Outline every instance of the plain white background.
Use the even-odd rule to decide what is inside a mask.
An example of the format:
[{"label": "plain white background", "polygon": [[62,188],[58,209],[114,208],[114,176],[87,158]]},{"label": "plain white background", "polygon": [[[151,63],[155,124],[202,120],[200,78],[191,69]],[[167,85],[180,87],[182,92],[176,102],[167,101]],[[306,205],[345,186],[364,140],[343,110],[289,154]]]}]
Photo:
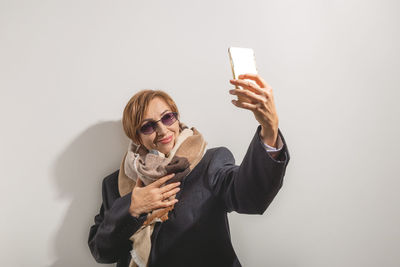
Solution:
[{"label": "plain white background", "polygon": [[363,1],[359,0],[305,1],[286,0],[278,1],[133,1],[13,1],[1,0],[0,5],[0,152],[1,176],[0,193],[0,261],[2,266],[97,266],[87,246],[88,231],[101,205],[101,182],[104,177],[118,168],[127,144],[120,122],[124,106],[132,95],[140,89],[163,89],[177,101],[183,122],[198,129],[207,139],[209,147],[227,146],[240,164],[258,124],[251,112],[234,106],[230,101],[237,98],[229,94],[231,73],[227,50],[229,46],[252,47],[255,51],[259,73],[273,87],[280,122],[279,126],[287,141],[291,156],[283,187],[267,211],[262,215],[229,214],[233,244],[243,266],[333,267],[340,266],[399,266],[400,229],[399,162],[399,90],[399,1]]}]

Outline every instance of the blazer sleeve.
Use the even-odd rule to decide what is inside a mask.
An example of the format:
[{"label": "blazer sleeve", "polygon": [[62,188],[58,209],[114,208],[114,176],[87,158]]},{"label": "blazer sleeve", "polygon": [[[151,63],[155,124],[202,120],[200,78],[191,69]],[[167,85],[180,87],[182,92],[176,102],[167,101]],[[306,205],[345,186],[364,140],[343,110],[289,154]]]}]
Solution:
[{"label": "blazer sleeve", "polygon": [[129,213],[129,209],[131,201],[131,193],[121,197],[110,189],[105,177],[102,184],[102,194],[103,202],[99,212],[94,219],[95,224],[91,226],[88,239],[88,243],[91,253],[98,264],[99,263],[113,263],[117,262],[121,255],[124,255],[132,249],[132,241],[128,239],[137,231],[144,222],[148,214],[141,214],[138,218],[133,216]]},{"label": "blazer sleeve", "polygon": [[240,166],[236,165],[234,157],[230,150],[225,147],[218,148],[213,156],[208,171],[210,187],[216,197],[220,199],[227,212],[235,211],[239,213],[252,214],[263,214],[270,204],[278,192],[282,185],[286,167],[290,159],[289,152],[285,140],[279,128],[278,133],[283,142],[283,146],[276,160],[265,150],[265,147],[259,135],[261,129],[261,125],[259,125]]}]

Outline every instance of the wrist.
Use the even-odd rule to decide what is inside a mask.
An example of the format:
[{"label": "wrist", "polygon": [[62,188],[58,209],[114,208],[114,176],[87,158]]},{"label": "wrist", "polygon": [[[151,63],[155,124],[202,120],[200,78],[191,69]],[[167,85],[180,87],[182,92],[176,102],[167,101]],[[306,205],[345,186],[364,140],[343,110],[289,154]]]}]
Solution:
[{"label": "wrist", "polygon": [[261,125],[261,127],[260,136],[263,142],[269,146],[276,148],[277,148],[278,130],[274,130],[268,129],[267,131],[266,127],[265,127]]}]

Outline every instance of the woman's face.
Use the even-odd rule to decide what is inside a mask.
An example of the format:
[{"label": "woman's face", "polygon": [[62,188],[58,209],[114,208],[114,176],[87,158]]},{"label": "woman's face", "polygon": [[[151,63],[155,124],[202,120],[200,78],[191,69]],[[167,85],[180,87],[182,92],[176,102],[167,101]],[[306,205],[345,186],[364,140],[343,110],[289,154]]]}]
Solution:
[{"label": "woman's face", "polygon": [[168,126],[164,125],[160,120],[163,115],[167,113],[172,111],[168,105],[163,99],[159,97],[154,97],[149,103],[147,109],[144,114],[144,118],[140,125],[139,129],[149,120],[158,121],[156,129],[152,134],[146,135],[142,133],[138,133],[143,145],[149,150],[155,149],[167,155],[172,149],[179,134],[179,122],[177,119],[172,125]]}]

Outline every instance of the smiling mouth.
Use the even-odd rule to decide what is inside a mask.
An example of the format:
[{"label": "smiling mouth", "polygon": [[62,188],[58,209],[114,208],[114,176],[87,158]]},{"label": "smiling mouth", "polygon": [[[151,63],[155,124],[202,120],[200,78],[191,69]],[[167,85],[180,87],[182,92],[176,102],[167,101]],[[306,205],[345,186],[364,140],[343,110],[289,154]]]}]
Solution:
[{"label": "smiling mouth", "polygon": [[172,134],[170,137],[162,139],[157,142],[159,142],[163,144],[169,143],[172,139]]}]

